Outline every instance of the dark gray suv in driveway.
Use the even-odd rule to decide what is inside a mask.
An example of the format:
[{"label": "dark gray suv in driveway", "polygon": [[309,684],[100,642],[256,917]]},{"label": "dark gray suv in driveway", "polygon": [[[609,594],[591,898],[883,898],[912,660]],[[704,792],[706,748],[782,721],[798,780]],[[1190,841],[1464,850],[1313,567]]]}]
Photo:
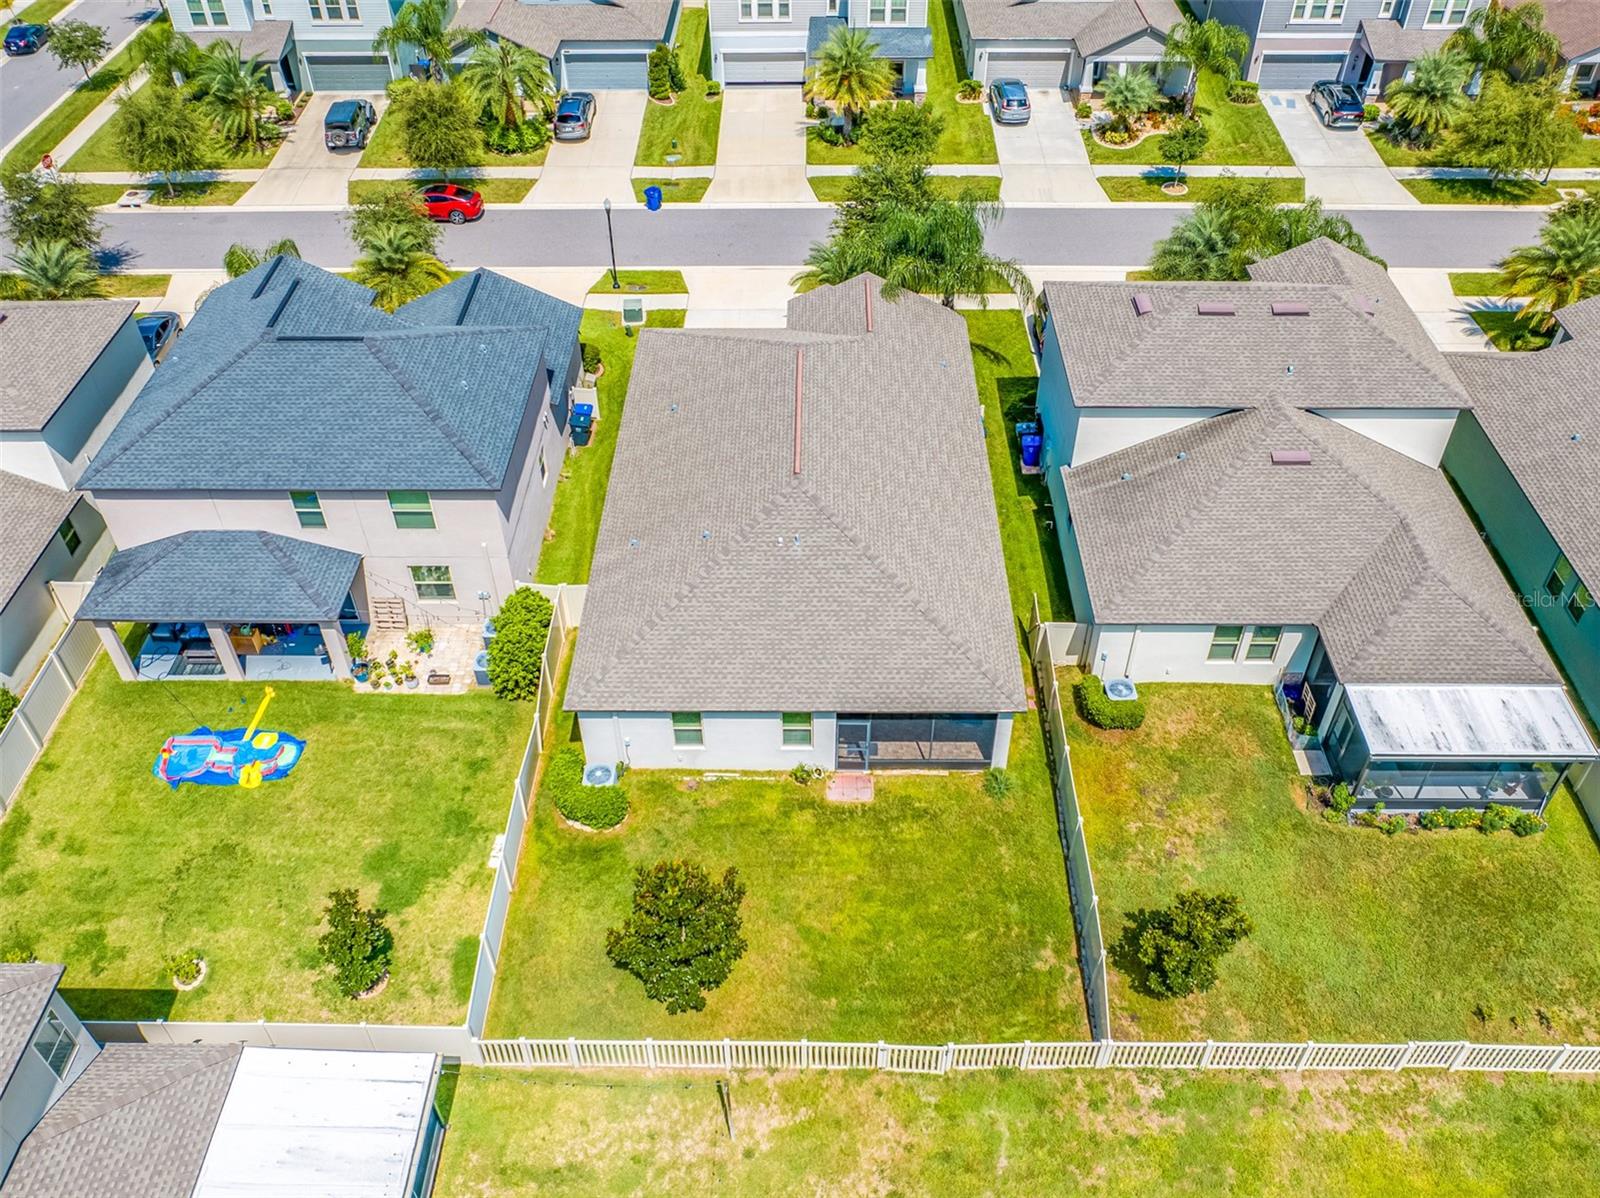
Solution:
[{"label": "dark gray suv in driveway", "polygon": [[327,149],[354,148],[365,148],[377,118],[375,108],[371,102],[363,99],[339,100],[330,107],[324,121],[324,141]]}]

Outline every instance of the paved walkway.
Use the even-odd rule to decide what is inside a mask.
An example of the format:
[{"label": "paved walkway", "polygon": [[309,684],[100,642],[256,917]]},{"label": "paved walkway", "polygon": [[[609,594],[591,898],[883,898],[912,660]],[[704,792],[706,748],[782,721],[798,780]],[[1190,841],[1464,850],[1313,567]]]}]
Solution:
[{"label": "paved walkway", "polygon": [[553,142],[537,183],[523,205],[533,207],[552,204],[598,204],[605,198],[615,204],[635,204],[631,175],[641,125],[648,99],[644,91],[598,91],[593,133],[583,142]]},{"label": "paved walkway", "polygon": [[262,207],[344,205],[348,200],[348,187],[363,151],[355,148],[331,150],[325,146],[323,124],[328,110],[338,99],[370,99],[378,109],[380,124],[387,101],[381,93],[318,93],[312,98],[285,137],[284,142],[254,185],[237,203],[242,207]]},{"label": "paved walkway", "polygon": [[755,87],[741,85],[728,88],[724,91],[716,173],[703,202],[725,204],[814,202],[816,197],[806,178],[806,121],[800,88],[793,86]]},{"label": "paved walkway", "polygon": [[1494,347],[1473,317],[1474,312],[1519,310],[1524,301],[1482,297],[1458,297],[1452,291],[1448,272],[1440,270],[1397,268],[1390,271],[1390,277],[1440,349],[1453,352],[1494,351]]},{"label": "paved walkway", "polygon": [[1001,173],[1001,199],[1010,202],[1105,203],[1108,198],[1095,179],[1073,110],[1059,89],[1034,89],[1028,91],[1033,114],[1026,125],[993,125]]},{"label": "paved walkway", "polygon": [[1330,206],[1411,205],[1419,203],[1396,179],[1359,128],[1326,129],[1311,108],[1304,93],[1285,91],[1261,92],[1261,100],[1305,178],[1307,195],[1318,197]]}]

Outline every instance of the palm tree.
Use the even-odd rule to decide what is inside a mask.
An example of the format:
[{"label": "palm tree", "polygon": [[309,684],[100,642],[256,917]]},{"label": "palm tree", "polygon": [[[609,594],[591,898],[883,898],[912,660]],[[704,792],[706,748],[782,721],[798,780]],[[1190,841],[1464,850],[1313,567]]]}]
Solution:
[{"label": "palm tree", "polygon": [[444,263],[432,255],[411,230],[401,225],[375,229],[364,246],[364,256],[355,262],[352,278],[375,291],[375,302],[386,311],[393,311],[403,304],[431,291],[449,281],[450,275]]},{"label": "palm tree", "polygon": [[1537,77],[1554,69],[1562,59],[1561,39],[1544,27],[1544,9],[1536,0],[1510,7],[1497,0],[1492,0],[1488,6],[1474,11],[1466,23],[1446,41],[1446,50],[1458,53],[1485,71],[1497,71],[1516,81]]},{"label": "palm tree", "polygon": [[1229,83],[1239,79],[1243,59],[1250,49],[1250,36],[1243,30],[1213,18],[1201,22],[1187,15],[1182,24],[1169,33],[1157,73],[1164,78],[1176,68],[1189,68],[1189,74],[1184,93],[1184,111],[1186,116],[1193,116],[1199,73],[1204,72],[1219,76]]},{"label": "palm tree", "polygon": [[1169,236],[1157,243],[1149,265],[1153,277],[1160,280],[1224,281],[1238,278],[1239,242],[1238,227],[1224,208],[1202,204],[1189,216],[1174,226]]},{"label": "palm tree", "polygon": [[285,238],[269,244],[261,250],[241,243],[233,243],[226,251],[223,260],[224,269],[230,279],[240,277],[275,257],[284,256],[296,258],[302,257],[294,240]]},{"label": "palm tree", "polygon": [[1000,258],[986,251],[985,232],[1000,217],[1001,205],[965,198],[935,201],[921,208],[897,206],[886,211],[879,233],[885,296],[892,299],[900,289],[938,296],[945,307],[953,307],[957,295],[975,296],[985,308],[993,282],[1002,282],[1016,294],[1024,311],[1033,298],[1033,287],[1027,276],[1013,260]]},{"label": "palm tree", "polygon": [[533,102],[542,117],[548,116],[551,110],[555,89],[547,58],[534,51],[501,40],[476,46],[458,76],[458,85],[476,110],[488,111],[502,127],[514,129],[519,127],[524,119],[524,101]]},{"label": "palm tree", "polygon": [[135,53],[145,66],[152,82],[165,86],[175,86],[179,78],[187,79],[191,75],[200,52],[198,45],[187,35],[173,28],[169,22],[148,24],[135,38]]},{"label": "palm tree", "polygon": [[1431,145],[1466,107],[1468,102],[1463,90],[1471,73],[1471,64],[1459,55],[1443,51],[1421,56],[1414,63],[1410,77],[1391,82],[1385,97],[1399,125],[1423,145]]},{"label": "palm tree", "polygon": [[1105,108],[1114,115],[1122,129],[1132,129],[1135,119],[1149,112],[1155,105],[1160,94],[1154,78],[1145,71],[1133,70],[1128,72],[1109,75],[1101,82]]},{"label": "palm tree", "polygon": [[806,267],[791,278],[791,284],[802,291],[825,285],[836,285],[865,272],[877,272],[881,265],[881,252],[877,242],[877,228],[863,224],[839,230],[827,241],[813,243],[805,259]]},{"label": "palm tree", "polygon": [[1516,248],[1499,264],[1501,288],[1505,294],[1529,297],[1521,318],[1546,332],[1556,324],[1553,313],[1580,300],[1600,287],[1600,205],[1590,203],[1556,210],[1541,229],[1539,244]]},{"label": "palm tree", "polygon": [[220,39],[211,44],[196,60],[193,72],[194,84],[203,97],[203,107],[227,140],[259,151],[263,145],[264,113],[274,102],[274,94],[269,86],[267,67],[256,57],[243,59],[237,44]]},{"label": "palm tree", "polygon": [[380,30],[373,40],[372,49],[398,60],[404,46],[412,46],[428,61],[430,78],[440,82],[446,78],[452,57],[460,46],[477,47],[487,42],[487,35],[481,30],[453,30],[449,29],[450,9],[448,0],[407,0],[395,14],[393,23]]},{"label": "palm tree", "polygon": [[872,104],[890,98],[893,87],[893,69],[888,61],[877,56],[877,46],[866,29],[839,26],[818,52],[816,64],[807,71],[807,97],[838,108],[844,120],[843,135],[846,143],[853,142],[854,121],[859,113]]},{"label": "palm tree", "polygon": [[11,257],[25,293],[31,298],[46,300],[75,299],[102,295],[101,276],[87,252],[64,241],[38,241],[18,248]]}]

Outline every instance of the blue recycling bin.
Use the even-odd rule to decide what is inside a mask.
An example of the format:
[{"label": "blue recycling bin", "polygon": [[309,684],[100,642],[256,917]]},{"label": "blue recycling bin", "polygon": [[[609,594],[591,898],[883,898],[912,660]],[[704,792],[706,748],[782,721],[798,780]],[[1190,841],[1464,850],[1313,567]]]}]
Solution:
[{"label": "blue recycling bin", "polygon": [[1038,421],[1020,421],[1015,424],[1015,430],[1019,440],[1030,435],[1036,435],[1041,433],[1041,427]]},{"label": "blue recycling bin", "polygon": [[588,444],[592,430],[594,407],[593,403],[574,403],[569,420],[569,425],[574,445],[581,446]]},{"label": "blue recycling bin", "polygon": [[1040,465],[1043,437],[1036,433],[1024,434],[1020,439],[1021,455],[1021,464],[1027,468],[1036,468]]},{"label": "blue recycling bin", "polygon": [[649,211],[658,211],[662,203],[662,191],[660,187],[652,185],[644,189],[645,204]]}]

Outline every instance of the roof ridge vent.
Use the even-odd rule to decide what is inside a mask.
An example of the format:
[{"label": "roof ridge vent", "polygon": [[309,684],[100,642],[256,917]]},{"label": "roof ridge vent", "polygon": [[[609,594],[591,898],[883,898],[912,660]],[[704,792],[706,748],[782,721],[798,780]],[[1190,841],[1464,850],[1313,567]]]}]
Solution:
[{"label": "roof ridge vent", "polygon": [[1311,314],[1309,305],[1301,301],[1276,301],[1271,304],[1271,313],[1275,316],[1307,316]]},{"label": "roof ridge vent", "polygon": [[[870,278],[863,274],[863,283],[865,302],[865,331],[870,334],[874,331],[874,325],[872,303],[872,292]],[[795,472],[798,473],[798,465]]]},{"label": "roof ridge vent", "polygon": [[1153,312],[1153,301],[1151,295],[1147,292],[1135,292],[1131,298],[1132,306],[1136,316],[1143,317]]},{"label": "roof ridge vent", "polygon": [[1202,302],[1197,305],[1197,314],[1201,316],[1232,316],[1236,314],[1233,304],[1226,302]]},{"label": "roof ridge vent", "polygon": [[[792,475],[797,476],[801,475],[802,463],[803,395],[803,346],[796,347]],[[870,313],[870,291],[867,307]]]},{"label": "roof ridge vent", "polygon": [[1310,465],[1312,461],[1310,449],[1292,449],[1290,450],[1271,450],[1270,460],[1273,465],[1286,466],[1303,466]]}]

